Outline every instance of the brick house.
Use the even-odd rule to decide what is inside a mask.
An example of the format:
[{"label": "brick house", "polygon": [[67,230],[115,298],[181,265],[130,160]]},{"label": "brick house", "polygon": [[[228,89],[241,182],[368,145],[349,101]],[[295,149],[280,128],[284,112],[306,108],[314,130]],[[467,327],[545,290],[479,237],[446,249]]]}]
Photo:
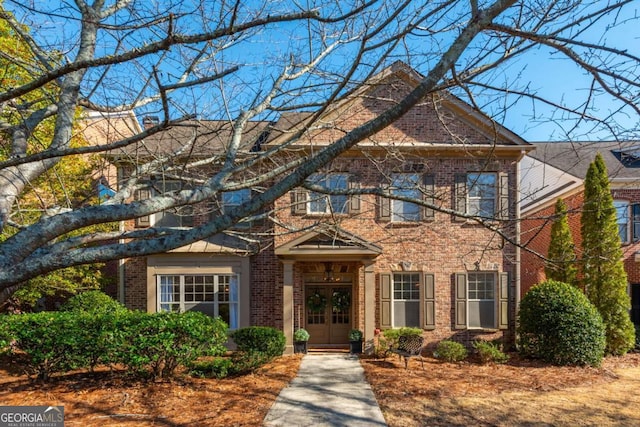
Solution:
[{"label": "brick house", "polygon": [[521,274],[523,295],[534,285],[544,280],[544,262],[537,254],[547,255],[550,238],[551,221],[556,200],[561,197],[567,205],[569,223],[579,259],[581,246],[580,225],[580,213],[584,198],[584,181],[590,163],[595,159],[596,153],[601,153],[607,167],[612,195],[617,209],[619,229],[624,259],[624,266],[629,280],[629,291],[632,301],[632,322],[640,325],[640,145],[636,142],[554,142],[550,143],[534,143],[535,149],[521,161],[522,222],[521,241],[530,251],[522,251],[522,261]]},{"label": "brick house", "polygon": [[[238,224],[233,234],[227,233],[163,254],[123,261],[121,297],[128,307],[150,311],[194,309],[221,316],[234,328],[258,324],[283,329],[287,338],[287,351],[292,351],[293,330],[304,326],[311,334],[310,347],[341,347],[347,344],[349,329],[362,329],[369,350],[376,329],[407,326],[421,327],[428,342],[451,338],[464,342],[477,338],[512,340],[520,286],[518,236],[518,186],[519,162],[531,146],[449,94],[436,94],[424,100],[404,117],[342,155],[307,180],[335,192],[331,195],[300,188],[277,200],[270,213],[274,221],[256,221]],[[323,113],[315,130],[307,128],[310,113],[286,113],[275,123],[255,122],[243,137],[248,150],[265,150],[281,144],[293,130],[307,130],[281,156],[304,156],[381,113],[415,85],[421,77],[404,64],[395,63]],[[144,151],[158,153],[170,146],[181,146],[181,138],[194,138],[198,142],[192,152],[222,150],[229,131],[227,122],[198,121],[145,140]],[[215,206],[195,207],[187,212],[165,212],[125,224],[128,228],[158,225],[187,227],[198,223],[252,195],[249,189],[224,194]],[[269,236],[256,243],[237,237],[242,232],[249,236]],[[426,206],[388,196],[422,199],[430,205]],[[125,175],[128,166],[124,156],[118,160]],[[158,183],[150,181],[149,191],[160,191]],[[485,226],[473,218],[483,217]],[[161,188],[171,188],[164,179]]]}]

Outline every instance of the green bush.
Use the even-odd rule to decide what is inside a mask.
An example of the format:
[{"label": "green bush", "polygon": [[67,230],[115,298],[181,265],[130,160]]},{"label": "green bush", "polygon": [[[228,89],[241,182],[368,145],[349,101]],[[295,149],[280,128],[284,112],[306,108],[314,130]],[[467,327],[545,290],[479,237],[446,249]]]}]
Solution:
[{"label": "green bush", "polygon": [[93,290],[89,291],[83,292],[72,297],[60,307],[60,311],[85,312],[97,314],[100,313],[114,313],[128,310],[123,305],[109,296],[102,292],[97,290]]},{"label": "green bush", "polygon": [[218,355],[226,351],[225,346],[227,325],[219,318],[214,319],[202,313],[190,311],[185,313],[157,313],[151,314],[135,312],[120,317],[120,336],[117,340],[122,343],[117,359],[133,373],[145,375],[149,374],[154,378],[162,378],[172,376],[179,366],[187,366],[199,357],[205,355]]},{"label": "green bush", "polygon": [[302,328],[298,328],[294,333],[294,341],[300,342],[307,341],[309,340],[310,336],[310,335],[307,330],[306,330]]},{"label": "green bush", "polygon": [[281,356],[285,348],[286,340],[283,332],[272,327],[253,326],[239,329],[230,333],[230,337],[233,339],[237,346],[238,351],[249,353],[264,353],[269,359]]},{"label": "green bush", "polygon": [[349,333],[349,341],[361,341],[363,336],[363,332],[357,329],[351,329]]},{"label": "green bush", "polygon": [[214,378],[218,379],[225,378],[229,375],[234,372],[234,363],[231,358],[218,357],[208,360],[199,360],[192,363],[190,367],[190,374],[197,377],[206,378]]},{"label": "green bush", "polygon": [[384,341],[385,346],[390,349],[397,349],[399,338],[401,336],[409,336],[413,335],[418,336],[422,336],[423,330],[419,328],[409,327],[398,328],[388,329],[384,330],[382,339],[380,341]]},{"label": "green bush", "polygon": [[448,340],[444,340],[439,342],[434,353],[434,357],[442,360],[448,362],[458,362],[463,360],[467,358],[468,354],[467,350],[463,344],[454,341]]},{"label": "green bush", "polygon": [[39,379],[46,380],[54,373],[64,372],[87,366],[88,362],[83,351],[87,347],[91,346],[91,341],[87,342],[82,333],[82,326],[85,318],[79,321],[79,315],[72,313],[46,312],[2,316],[1,321],[5,324],[1,328],[13,340],[15,348],[25,353],[29,365],[27,373],[31,375],[36,375]]},{"label": "green bush", "polygon": [[605,331],[603,322],[597,310],[580,290],[566,283],[550,280],[533,287],[522,299],[519,312],[518,345],[520,352],[527,357],[537,358],[556,365],[584,365],[599,366],[604,355],[605,347]]},{"label": "green bush", "polygon": [[11,334],[8,325],[9,321],[7,319],[8,315],[4,314],[0,314],[0,355],[4,354],[9,352],[11,348],[11,344],[14,339]]},{"label": "green bush", "polygon": [[479,340],[474,342],[474,346],[480,358],[481,363],[506,363],[510,357],[501,350],[497,345],[491,342],[483,340]]}]

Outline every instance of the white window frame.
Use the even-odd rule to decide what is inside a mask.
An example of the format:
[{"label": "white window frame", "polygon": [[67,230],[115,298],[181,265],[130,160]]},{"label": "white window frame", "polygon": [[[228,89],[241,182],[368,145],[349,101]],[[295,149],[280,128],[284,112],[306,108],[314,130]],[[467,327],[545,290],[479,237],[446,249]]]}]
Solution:
[{"label": "white window frame", "polygon": [[[420,305],[421,297],[420,292],[421,280],[420,278],[422,274],[418,272],[394,272],[391,276],[392,280],[391,287],[391,319],[392,327],[421,327],[420,312]],[[396,303],[404,303],[406,312],[407,303],[415,303],[417,318],[417,323],[410,325],[400,324],[396,319]]]},{"label": "white window frame", "polygon": [[[418,173],[399,173],[391,175],[391,186],[390,191],[392,195],[413,198],[417,200],[421,199],[421,193],[420,189],[422,180],[422,175]],[[391,199],[391,222],[416,222],[422,220],[421,207],[417,204],[403,200]]]},{"label": "white window frame", "polygon": [[[164,211],[155,213],[150,216],[150,225],[155,226],[159,224],[166,215],[176,219],[179,225],[164,226],[162,227],[175,228],[191,228],[193,225],[195,216],[193,206],[191,205],[184,205]],[[153,193],[157,195],[180,190],[186,188],[187,186],[184,182],[177,180],[163,180],[161,181],[154,182]]]},{"label": "white window frame", "polygon": [[631,203],[627,200],[622,200],[618,199],[613,201],[614,206],[616,210],[616,218],[618,229],[618,233],[622,244],[630,243],[631,211]]},{"label": "white window frame", "polygon": [[[497,273],[492,271],[471,271],[467,273],[467,314],[467,329],[493,329],[497,328],[498,316],[497,298],[499,277]],[[478,310],[483,303],[486,305],[491,304],[493,316],[493,323],[490,325],[483,325],[482,323],[475,325],[471,325],[471,311],[473,306],[477,306]],[[491,277],[490,286],[487,285],[490,281],[482,280]],[[480,283],[483,287],[479,287]]]},{"label": "white window frame", "polygon": [[[349,199],[347,195],[333,194],[326,194],[310,191],[307,194],[307,201],[306,205],[308,214],[313,215],[344,214],[348,214],[348,205]],[[326,174],[318,173],[310,176],[308,181],[316,185],[326,187],[328,191],[335,190],[347,190],[349,187],[349,175],[344,173],[330,173]]]},{"label": "white window frame", "polygon": [[[192,303],[211,305],[214,317],[221,316],[221,305],[228,305],[229,318],[224,320],[228,323],[229,329],[233,330],[238,328],[240,317],[239,293],[240,277],[236,274],[203,273],[205,274],[156,274],[157,305],[155,309],[159,312],[172,311],[185,312]],[[202,283],[202,291],[195,287],[198,283],[193,278],[211,278],[211,291],[205,288],[210,283]],[[177,292],[173,292],[170,298],[166,298],[167,294],[162,291],[165,286],[177,287]],[[208,298],[204,300],[196,300],[191,298],[200,295]],[[174,301],[176,294],[179,301]],[[171,277],[170,281],[164,280]],[[190,291],[189,286],[193,285]],[[211,300],[207,300],[210,295]]]},{"label": "white window frame", "polygon": [[[467,207],[466,212],[471,215],[477,216],[483,218],[496,218],[496,211],[498,192],[498,175],[494,172],[470,172],[466,174],[467,196]],[[484,182],[484,178],[493,180],[490,183]],[[487,205],[492,206],[490,211],[485,210]]]}]

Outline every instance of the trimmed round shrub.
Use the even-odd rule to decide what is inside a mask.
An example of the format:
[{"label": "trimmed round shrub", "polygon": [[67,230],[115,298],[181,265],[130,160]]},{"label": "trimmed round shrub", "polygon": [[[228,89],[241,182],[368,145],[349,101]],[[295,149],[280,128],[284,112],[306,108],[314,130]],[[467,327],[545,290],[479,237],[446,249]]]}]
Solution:
[{"label": "trimmed round shrub", "polygon": [[459,362],[467,358],[468,352],[465,346],[461,343],[449,340],[444,340],[439,342],[434,353],[435,358],[443,360],[447,362]]},{"label": "trimmed round shrub", "polygon": [[227,324],[219,318],[213,318],[202,313],[193,311],[182,313],[153,313],[133,312],[119,317],[121,335],[116,338],[122,343],[116,359],[126,365],[131,372],[144,375],[150,375],[154,378],[166,378],[173,375],[179,366],[188,366],[199,357],[204,355],[211,356],[219,355],[225,352]]},{"label": "trimmed round shrub", "polygon": [[533,287],[522,299],[519,312],[518,341],[519,350],[524,356],[539,359],[555,365],[599,366],[604,355],[605,347],[605,328],[600,315],[595,307],[580,290],[566,283],[549,280]]},{"label": "trimmed round shrub", "polygon": [[90,291],[83,292],[72,297],[60,307],[60,311],[85,312],[96,314],[103,313],[114,313],[128,310],[123,305],[106,294],[97,290],[92,290]]},{"label": "trimmed round shrub", "polygon": [[306,329],[300,328],[294,332],[294,341],[299,342],[309,341],[310,335]]},{"label": "trimmed round shrub", "polygon": [[238,329],[229,334],[236,344],[239,351],[250,353],[256,352],[263,353],[270,358],[281,356],[285,349],[286,339],[283,332],[272,327],[254,326]]}]

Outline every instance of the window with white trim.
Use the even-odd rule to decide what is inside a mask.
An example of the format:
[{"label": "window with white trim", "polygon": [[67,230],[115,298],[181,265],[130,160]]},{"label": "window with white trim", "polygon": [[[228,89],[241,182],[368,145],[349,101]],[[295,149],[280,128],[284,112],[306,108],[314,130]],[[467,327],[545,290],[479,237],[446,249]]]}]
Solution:
[{"label": "window with white trim", "polygon": [[[223,192],[221,197],[222,213],[228,213],[241,206],[245,203],[250,200],[251,196],[251,189],[240,189],[238,190]],[[234,227],[247,227],[251,226],[251,221],[240,221]],[[215,213],[212,213],[211,218],[215,217]]]},{"label": "window with white trim", "polygon": [[[391,195],[418,200],[422,199],[420,190],[422,175],[418,174],[392,174]],[[409,201],[403,200],[391,199],[391,221],[398,222],[420,221],[421,217],[421,213],[420,206]]]},{"label": "window with white trim", "polygon": [[635,242],[640,241],[640,204],[637,203],[632,205],[632,223],[633,241]]},{"label": "window with white trim", "polygon": [[420,273],[393,273],[393,292],[392,296],[393,300],[392,307],[392,323],[393,327],[420,327]]},{"label": "window with white trim", "polygon": [[494,218],[496,213],[496,198],[497,182],[495,173],[467,173],[467,213],[484,218]]},{"label": "window with white trim", "polygon": [[[186,205],[173,208],[151,215],[151,224],[156,227],[166,227],[183,228],[192,227],[194,223],[194,211],[192,205]],[[174,181],[162,180],[164,181],[154,182],[153,185],[154,194],[163,194],[171,192],[180,191],[189,188],[187,184],[181,181]]]},{"label": "window with white trim", "polygon": [[616,210],[617,223],[618,227],[619,236],[622,243],[629,243],[630,213],[630,205],[628,201],[624,200],[614,200],[613,204]]},{"label": "window with white trim", "polygon": [[183,312],[190,310],[198,311],[213,317],[219,317],[227,323],[231,329],[237,329],[239,320],[238,276],[230,274],[201,274],[199,275],[158,275],[157,279],[158,311]]},{"label": "window with white trim", "polygon": [[496,279],[496,274],[492,272],[470,272],[467,274],[468,286],[468,328],[485,328],[490,329],[496,327],[496,305],[495,301]]},{"label": "window with white trim", "polygon": [[[307,212],[310,214],[328,214],[335,213],[344,214],[348,212],[348,196],[344,194],[325,194],[317,192],[308,192],[308,197]],[[330,173],[332,174],[314,174],[308,178],[309,182],[319,186],[325,187],[329,192],[333,190],[347,190],[349,186],[349,178],[347,174]]]}]

